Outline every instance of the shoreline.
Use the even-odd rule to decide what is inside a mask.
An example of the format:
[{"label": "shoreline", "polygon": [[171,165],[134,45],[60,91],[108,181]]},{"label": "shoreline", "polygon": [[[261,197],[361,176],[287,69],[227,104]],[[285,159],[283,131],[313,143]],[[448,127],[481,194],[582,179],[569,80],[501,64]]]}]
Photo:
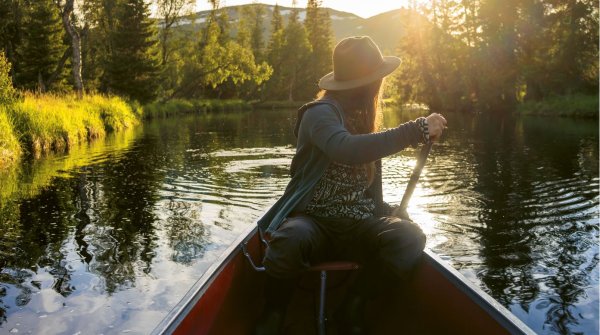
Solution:
[{"label": "shoreline", "polygon": [[[0,133],[0,170],[5,169],[17,163],[24,155],[29,154],[38,159],[47,153],[68,153],[71,147],[105,137],[107,133],[115,132],[134,127],[144,120],[167,118],[178,115],[249,110],[297,109],[305,102],[293,101],[246,101],[239,99],[220,100],[216,99],[174,99],[164,102],[155,102],[141,106],[135,102],[131,103],[122,98],[99,95],[88,95],[79,101],[74,95],[59,96],[48,94],[41,95],[25,93],[21,99],[11,105],[0,105],[0,129],[6,130]],[[520,103],[517,107],[516,114],[528,116],[561,117],[598,119],[598,95],[574,94],[549,98],[541,101]],[[399,106],[396,101],[388,101],[387,106]]]}]

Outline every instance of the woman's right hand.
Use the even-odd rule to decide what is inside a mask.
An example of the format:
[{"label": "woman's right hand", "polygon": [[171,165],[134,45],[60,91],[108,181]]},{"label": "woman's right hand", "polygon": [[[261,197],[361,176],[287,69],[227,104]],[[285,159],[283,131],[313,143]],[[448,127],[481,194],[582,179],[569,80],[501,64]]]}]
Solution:
[{"label": "woman's right hand", "polygon": [[428,128],[429,133],[429,137],[431,141],[437,141],[441,136],[444,129],[447,128],[447,122],[445,118],[440,114],[436,113],[433,113],[426,117]]}]

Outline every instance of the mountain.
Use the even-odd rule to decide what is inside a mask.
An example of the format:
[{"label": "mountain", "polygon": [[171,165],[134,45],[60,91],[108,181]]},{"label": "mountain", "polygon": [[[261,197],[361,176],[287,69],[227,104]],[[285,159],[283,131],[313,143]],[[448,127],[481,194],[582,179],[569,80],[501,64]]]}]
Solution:
[{"label": "mountain", "polygon": [[[372,37],[384,53],[393,53],[404,30],[404,25],[412,11],[405,9],[398,9],[387,12],[368,18],[362,18],[354,14],[333,9],[324,8],[329,11],[336,43],[343,38],[351,36],[362,35],[367,35]],[[206,20],[211,11],[201,11],[194,15],[183,18],[179,23],[178,28],[182,30],[196,30],[200,28]],[[221,8],[221,10],[227,10],[229,18],[232,34],[235,35],[239,17],[242,8],[249,5],[240,5]],[[265,7],[263,19],[265,32],[264,33],[265,40],[268,40],[270,36],[271,21],[274,5],[260,4],[259,5]],[[280,14],[286,19],[290,14],[293,8],[289,7],[280,6]],[[297,8],[300,20],[304,20],[306,16],[306,8]]]}]

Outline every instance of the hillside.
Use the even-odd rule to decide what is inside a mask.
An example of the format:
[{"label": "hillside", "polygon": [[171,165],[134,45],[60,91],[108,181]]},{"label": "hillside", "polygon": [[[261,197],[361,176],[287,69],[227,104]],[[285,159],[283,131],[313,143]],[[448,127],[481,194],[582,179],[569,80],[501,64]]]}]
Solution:
[{"label": "hillside", "polygon": [[[362,18],[354,14],[327,8],[330,14],[332,24],[332,28],[335,36],[336,42],[345,37],[359,35],[369,35],[378,43],[382,51],[388,51],[394,50],[403,31],[403,26],[410,14],[410,10],[404,9],[399,9],[387,12],[368,18]],[[180,29],[186,31],[200,29],[211,11],[202,11],[185,18],[179,24]],[[250,5],[242,5],[222,8],[228,10],[229,21],[232,32],[235,36],[239,14],[242,8]],[[272,14],[274,6],[270,5],[260,4],[265,7],[264,19],[265,39],[269,39]],[[280,11],[285,20],[290,15],[292,8],[280,6]],[[298,8],[300,20],[304,20],[306,16],[306,10],[303,8]]]}]

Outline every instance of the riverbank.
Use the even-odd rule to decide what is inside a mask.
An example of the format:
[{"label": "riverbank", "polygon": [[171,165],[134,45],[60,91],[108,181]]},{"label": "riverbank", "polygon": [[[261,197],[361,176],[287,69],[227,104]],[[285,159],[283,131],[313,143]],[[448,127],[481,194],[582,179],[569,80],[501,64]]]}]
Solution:
[{"label": "riverbank", "polygon": [[6,106],[0,106],[0,169],[5,166],[9,165],[17,161],[21,153],[21,147],[19,143],[18,139],[15,133],[13,125],[6,112]]},{"label": "riverbank", "polygon": [[173,99],[168,101],[151,103],[143,106],[143,115],[144,119],[166,118],[178,115],[213,112],[225,112],[251,110],[297,109],[308,101],[246,101],[239,99],[228,99],[224,100],[212,99],[197,99],[193,100],[181,99]]},{"label": "riverbank", "polygon": [[564,117],[587,118],[598,118],[599,110],[599,95],[572,94],[570,95],[551,97],[541,101],[529,102],[525,102],[519,105],[517,110],[520,114],[527,115],[556,116]]},{"label": "riverbank", "polygon": [[4,166],[15,162],[22,153],[31,153],[35,158],[50,152],[64,152],[76,145],[89,141],[104,137],[107,132],[118,131],[132,127],[139,123],[141,115],[141,108],[131,105],[121,98],[96,95],[89,95],[80,100],[73,96],[62,96],[25,94],[21,99],[11,105],[5,105],[0,108],[0,126],[3,130],[0,134],[0,169]]},{"label": "riverbank", "polygon": [[211,99],[203,99],[191,100],[175,99],[164,102],[156,102],[141,106],[136,103],[130,103],[121,98],[98,95],[88,95],[79,101],[74,95],[59,96],[55,95],[40,95],[25,93],[22,98],[11,104],[0,105],[0,169],[13,164],[26,152],[37,158],[50,152],[66,152],[76,145],[105,137],[107,133],[135,127],[142,119],[166,118],[177,115],[211,112],[241,111],[255,108],[252,103],[238,99],[223,100]]},{"label": "riverbank", "polygon": [[211,99],[197,99],[193,100],[181,99],[174,99],[164,102],[156,102],[147,104],[143,106],[143,115],[144,119],[166,118],[176,115],[192,114],[197,113],[214,112],[237,111],[251,109],[252,105],[248,102],[238,99],[229,99],[225,100]]}]

